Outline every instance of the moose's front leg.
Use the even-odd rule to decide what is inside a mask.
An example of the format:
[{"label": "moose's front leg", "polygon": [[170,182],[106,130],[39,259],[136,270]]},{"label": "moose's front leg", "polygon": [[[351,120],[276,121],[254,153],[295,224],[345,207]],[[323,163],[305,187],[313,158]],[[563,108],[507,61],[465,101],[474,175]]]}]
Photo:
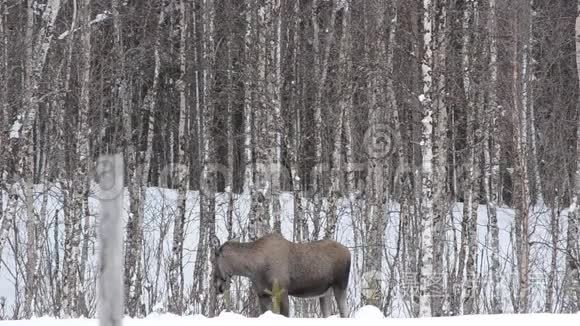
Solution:
[{"label": "moose's front leg", "polygon": [[261,293],[263,294],[259,294],[259,302],[261,314],[263,314],[270,309],[271,301],[271,297],[267,294]]}]

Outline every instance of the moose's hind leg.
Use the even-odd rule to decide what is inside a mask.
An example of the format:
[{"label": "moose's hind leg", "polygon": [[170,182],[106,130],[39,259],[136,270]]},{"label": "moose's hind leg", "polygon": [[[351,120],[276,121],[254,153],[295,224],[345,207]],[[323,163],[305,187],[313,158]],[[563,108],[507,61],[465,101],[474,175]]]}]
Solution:
[{"label": "moose's hind leg", "polygon": [[330,295],[327,293],[319,298],[321,311],[323,318],[327,318],[330,316],[331,312],[331,306]]},{"label": "moose's hind leg", "polygon": [[341,319],[342,318],[347,318],[346,296],[347,292],[346,289],[340,288],[342,287],[335,286],[333,289],[334,294],[337,304]]},{"label": "moose's hind leg", "polygon": [[289,298],[287,293],[283,294],[282,294],[281,298],[280,307],[280,312],[283,316],[288,317],[289,317]]}]

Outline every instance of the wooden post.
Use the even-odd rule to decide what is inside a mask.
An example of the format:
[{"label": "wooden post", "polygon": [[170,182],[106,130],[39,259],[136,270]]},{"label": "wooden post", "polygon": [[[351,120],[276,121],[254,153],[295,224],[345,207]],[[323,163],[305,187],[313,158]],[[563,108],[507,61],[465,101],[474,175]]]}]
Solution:
[{"label": "wooden post", "polygon": [[279,284],[277,280],[274,280],[273,286],[272,290],[266,289],[265,292],[269,294],[271,296],[272,304],[272,312],[277,314],[281,314],[281,305],[282,293],[283,291]]},{"label": "wooden post", "polygon": [[99,262],[98,295],[98,313],[100,326],[121,326],[124,312],[123,256],[124,257],[122,244],[123,238],[121,218],[124,198],[123,193],[124,186],[123,175],[123,160],[120,154],[105,156],[101,156],[98,161],[97,172],[100,188],[99,197],[101,210],[99,225]]}]

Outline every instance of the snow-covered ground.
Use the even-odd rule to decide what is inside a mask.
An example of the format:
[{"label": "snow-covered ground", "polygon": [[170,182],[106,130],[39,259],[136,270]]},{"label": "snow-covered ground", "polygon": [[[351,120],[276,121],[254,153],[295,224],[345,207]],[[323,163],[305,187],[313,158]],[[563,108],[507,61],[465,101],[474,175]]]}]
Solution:
[{"label": "snow-covered ground", "polygon": [[[141,319],[124,318],[123,325],[128,326],[158,326],[163,323],[169,323],[173,326],[190,326],[201,325],[205,326],[222,325],[233,322],[238,326],[286,326],[295,326],[299,323],[303,326],[311,325],[322,326],[335,326],[344,325],[353,326],[361,322],[370,323],[378,323],[372,325],[407,326],[481,326],[487,326],[542,325],[575,326],[580,324],[580,314],[513,314],[491,315],[476,315],[449,317],[423,318],[408,318],[386,319],[375,306],[364,306],[359,309],[349,318],[342,319],[337,316],[332,316],[326,319],[316,318],[288,318],[268,312],[257,318],[248,318],[232,312],[223,312],[215,318],[208,318],[202,315],[182,316],[167,314],[152,314],[145,318]],[[27,320],[9,321],[0,321],[0,326],[98,326],[100,322],[96,319],[57,319],[44,317]]]}]

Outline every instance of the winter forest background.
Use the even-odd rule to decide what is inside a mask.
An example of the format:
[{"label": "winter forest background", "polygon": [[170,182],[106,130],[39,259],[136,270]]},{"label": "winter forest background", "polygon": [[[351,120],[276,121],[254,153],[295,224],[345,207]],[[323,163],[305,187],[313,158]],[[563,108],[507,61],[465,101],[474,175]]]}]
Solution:
[{"label": "winter forest background", "polygon": [[[286,1],[242,0],[1,0],[0,13],[0,319],[20,319],[34,316],[95,317],[98,207],[95,162],[100,154],[122,152],[125,162],[125,310],[132,317],[157,312],[213,315],[227,309],[253,317],[259,312],[246,280],[235,278],[229,293],[216,298],[209,280],[209,237],[215,233],[224,241],[237,235],[244,242],[276,229],[295,242],[333,237],[351,248],[354,257],[349,292],[349,310],[372,303],[388,316],[404,317],[521,312],[576,312],[580,309],[578,167],[580,154],[579,75],[579,0],[306,0]],[[293,300],[293,316],[317,316],[318,300]]]}]

